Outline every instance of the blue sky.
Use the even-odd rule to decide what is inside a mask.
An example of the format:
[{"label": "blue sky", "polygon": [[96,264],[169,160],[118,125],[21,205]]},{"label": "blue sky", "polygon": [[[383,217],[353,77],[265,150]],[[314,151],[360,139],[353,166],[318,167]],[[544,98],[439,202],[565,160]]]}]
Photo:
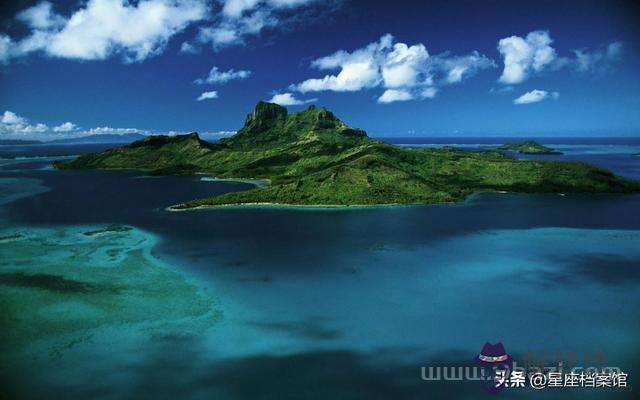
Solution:
[{"label": "blue sky", "polygon": [[245,117],[258,100],[274,100],[297,112],[312,103],[330,108],[347,123],[364,129],[374,136],[640,136],[640,23],[640,9],[632,2],[576,1],[439,1],[199,0],[91,0],[54,2],[18,1],[3,6],[0,29],[0,138],[51,139],[97,133],[172,133],[192,131],[227,134],[241,127]]}]

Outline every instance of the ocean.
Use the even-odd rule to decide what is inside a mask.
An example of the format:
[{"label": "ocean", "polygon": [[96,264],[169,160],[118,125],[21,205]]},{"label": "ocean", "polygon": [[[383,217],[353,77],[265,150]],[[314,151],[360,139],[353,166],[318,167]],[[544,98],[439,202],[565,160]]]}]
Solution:
[{"label": "ocean", "polygon": [[[248,183],[220,182],[192,176],[150,177],[131,171],[60,171],[50,168],[54,159],[107,148],[112,145],[66,145],[0,146],[0,287],[3,307],[14,307],[4,320],[11,346],[4,345],[0,375],[9,398],[298,399],[361,399],[488,398],[476,381],[423,381],[421,367],[468,366],[486,342],[502,342],[510,356],[520,363],[534,356],[543,365],[612,366],[628,373],[631,387],[640,376],[640,290],[640,195],[526,195],[503,193],[475,195],[458,204],[335,209],[239,208],[175,213],[164,211],[166,206],[190,199],[250,188]],[[597,164],[631,179],[640,179],[640,139],[543,138],[538,141],[564,152],[563,156],[534,156],[545,159],[576,160]],[[507,388],[509,398],[634,398],[633,392],[602,388],[559,391]],[[401,138],[388,141],[407,146],[457,146],[475,150],[517,138]],[[33,300],[17,304],[13,301],[28,292]]]}]

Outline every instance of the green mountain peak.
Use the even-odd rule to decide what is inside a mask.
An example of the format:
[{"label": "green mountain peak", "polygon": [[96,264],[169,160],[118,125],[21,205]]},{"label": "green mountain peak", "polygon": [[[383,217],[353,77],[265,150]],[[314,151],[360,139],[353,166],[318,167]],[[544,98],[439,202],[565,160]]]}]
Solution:
[{"label": "green mountain peak", "polygon": [[259,130],[264,127],[268,126],[269,122],[286,119],[288,115],[288,110],[284,107],[277,104],[260,101],[257,104],[253,112],[248,115],[245,122],[244,128],[248,129]]},{"label": "green mountain peak", "polygon": [[343,141],[347,138],[352,141],[356,138],[367,138],[366,132],[360,129],[356,129],[349,126],[336,117],[332,112],[323,107],[309,106],[305,111],[289,114],[286,108],[277,104],[259,101],[253,112],[247,116],[244,126],[233,137],[222,140],[222,143],[235,147],[267,147],[289,143],[294,143],[301,140],[308,140],[315,137],[320,137],[324,140],[332,142]]},{"label": "green mountain peak", "polygon": [[181,135],[170,136],[164,135],[154,135],[148,136],[140,140],[134,142],[125,147],[131,148],[147,146],[150,147],[159,147],[170,144],[183,144],[191,142],[193,144],[200,144],[207,145],[208,143],[200,139],[198,132],[192,132],[187,134]]}]

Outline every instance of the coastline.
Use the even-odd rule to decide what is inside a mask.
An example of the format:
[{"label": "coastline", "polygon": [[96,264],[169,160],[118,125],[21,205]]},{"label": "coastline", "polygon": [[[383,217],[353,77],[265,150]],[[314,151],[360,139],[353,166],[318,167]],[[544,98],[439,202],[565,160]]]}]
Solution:
[{"label": "coastline", "polygon": [[500,191],[484,191],[471,194],[457,201],[430,203],[391,203],[369,204],[355,204],[351,205],[331,204],[296,204],[268,202],[236,203],[209,205],[201,205],[193,207],[183,208],[174,208],[181,204],[169,206],[163,209],[168,212],[179,212],[200,211],[216,209],[249,208],[274,208],[281,209],[312,210],[344,210],[386,208],[394,208],[424,206],[453,205],[462,204],[474,197],[481,194],[492,193],[506,194],[512,192]]},{"label": "coastline", "polygon": [[252,184],[259,188],[263,188],[268,186],[272,183],[270,179],[248,178],[218,178],[208,173],[201,172],[203,173],[195,173],[194,177],[195,176],[202,176],[201,181],[220,182],[232,182]]},{"label": "coastline", "polygon": [[377,204],[332,205],[328,204],[312,204],[314,205],[300,204],[274,203],[270,202],[255,202],[253,203],[237,203],[213,205],[203,205],[185,208],[174,208],[178,205],[167,206],[164,210],[170,212],[180,212],[199,211],[215,209],[246,208],[268,208],[291,209],[303,209],[316,210],[327,209],[336,210],[359,209],[385,208],[390,207],[406,207],[426,205],[453,204],[458,202],[444,203],[399,203]]},{"label": "coastline", "polygon": [[[587,193],[534,193],[506,191],[502,190],[496,191],[481,191],[472,193],[456,201],[431,203],[392,203],[370,204],[339,205],[323,204],[297,204],[266,202],[236,203],[209,205],[202,205],[185,208],[176,208],[179,204],[169,206],[162,209],[167,212],[191,212],[212,210],[235,209],[269,209],[312,210],[331,210],[338,211],[359,210],[385,208],[395,208],[429,206],[461,206],[483,195],[506,195],[529,196],[556,196],[561,197],[585,195]],[[633,195],[638,193],[603,193],[599,194],[588,194],[591,196],[610,196]]]}]

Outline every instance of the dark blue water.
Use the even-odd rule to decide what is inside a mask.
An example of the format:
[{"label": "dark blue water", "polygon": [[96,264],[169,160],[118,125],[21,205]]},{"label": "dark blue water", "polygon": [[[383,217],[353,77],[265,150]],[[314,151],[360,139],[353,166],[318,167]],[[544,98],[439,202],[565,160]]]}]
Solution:
[{"label": "dark blue water", "polygon": [[501,144],[531,140],[548,145],[554,144],[577,145],[609,145],[613,146],[620,145],[625,145],[640,146],[640,137],[510,137],[489,136],[485,137],[398,137],[388,138],[382,137],[380,139],[393,144],[439,144],[443,145],[458,144],[502,145]]},{"label": "dark blue water", "polygon": [[105,143],[103,144],[78,144],[74,145],[64,144],[55,144],[51,145],[45,144],[21,145],[0,145],[0,158],[40,157],[51,156],[65,156],[81,154],[85,153],[102,151],[121,146],[124,144],[112,143]]},{"label": "dark blue water", "polygon": [[[420,381],[420,365],[466,365],[486,341],[503,341],[516,360],[528,351],[546,352],[550,362],[557,352],[580,354],[607,353],[609,363],[630,372],[632,382],[638,375],[640,316],[640,196],[572,196],[493,194],[476,196],[456,205],[393,207],[351,210],[231,209],[178,213],[162,211],[165,206],[189,199],[249,188],[248,184],[202,181],[196,177],[149,178],[134,172],[58,171],[47,169],[50,159],[9,160],[0,167],[0,177],[36,178],[52,190],[6,204],[9,224],[17,226],[47,226],[104,223],[130,224],[158,235],[162,240],[153,253],[177,269],[196,278],[217,295],[225,317],[211,332],[198,338],[161,340],[143,355],[145,362],[131,366],[97,361],[89,370],[98,369],[100,379],[48,388],[60,398],[87,398],[99,393],[105,398],[221,398],[225,399],[376,398],[485,398],[475,383]],[[626,176],[640,179],[637,139],[613,143],[562,143],[566,158],[600,164]],[[510,392],[508,398],[634,398],[627,393],[581,391],[573,392]],[[124,373],[128,378],[115,389],[110,385]],[[54,150],[38,149],[35,154],[42,155]],[[484,144],[476,139],[466,144]]]}]

